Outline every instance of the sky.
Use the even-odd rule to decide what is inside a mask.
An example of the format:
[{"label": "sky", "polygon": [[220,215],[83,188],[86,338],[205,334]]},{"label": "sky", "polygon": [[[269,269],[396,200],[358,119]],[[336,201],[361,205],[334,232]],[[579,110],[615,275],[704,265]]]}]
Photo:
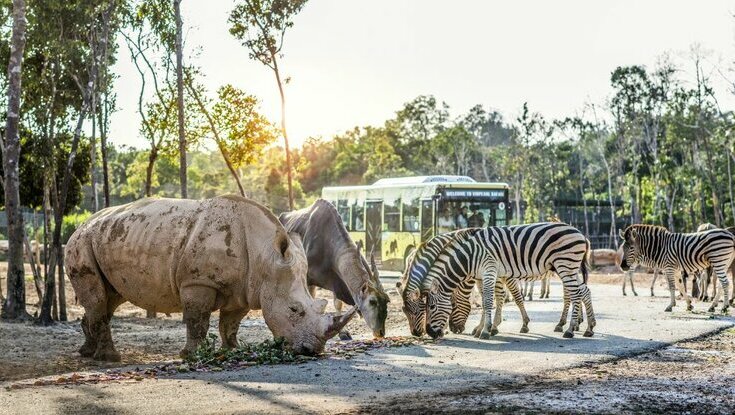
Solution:
[{"label": "sky", "polygon": [[[509,120],[516,117],[525,101],[531,109],[551,118],[579,114],[587,102],[603,106],[610,93],[609,75],[617,66],[642,64],[652,68],[664,53],[682,66],[681,78],[691,76],[690,48],[696,44],[706,51],[706,60],[718,90],[721,105],[735,110],[735,101],[728,89],[727,79],[735,79],[735,1],[629,1],[566,1],[374,0],[311,0],[294,20],[294,26],[286,34],[281,65],[284,76],[292,78],[286,90],[289,137],[296,146],[312,135],[327,138],[356,126],[381,125],[406,103],[421,94],[431,94],[448,103],[455,117],[477,104],[501,111]],[[186,52],[200,50],[194,61],[205,75],[203,82],[213,97],[218,86],[230,83],[261,99],[261,111],[274,122],[280,120],[280,102],[273,72],[260,63],[249,60],[247,50],[228,33],[227,17],[235,2],[229,0],[183,0],[182,5]],[[145,148],[147,144],[139,133],[137,102],[140,80],[125,47],[121,46],[114,70],[120,77],[115,84],[120,110],[111,117],[111,142]]]}]

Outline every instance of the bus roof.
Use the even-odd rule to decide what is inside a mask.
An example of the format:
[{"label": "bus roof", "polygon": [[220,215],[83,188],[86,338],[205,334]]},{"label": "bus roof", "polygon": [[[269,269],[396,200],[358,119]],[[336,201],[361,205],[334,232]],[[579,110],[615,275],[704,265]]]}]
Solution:
[{"label": "bus roof", "polygon": [[374,195],[379,195],[383,189],[391,193],[408,191],[418,197],[431,197],[436,191],[437,187],[448,188],[500,189],[509,189],[509,184],[501,182],[478,182],[466,176],[415,176],[413,177],[407,177],[384,179],[379,180],[371,185],[351,186],[342,186],[324,187],[322,191],[322,197],[329,199],[337,197],[353,198],[357,192],[368,198]]},{"label": "bus roof", "polygon": [[372,186],[391,185],[407,185],[425,183],[437,183],[458,182],[475,183],[475,180],[467,176],[437,175],[431,176],[414,176],[378,179]]}]

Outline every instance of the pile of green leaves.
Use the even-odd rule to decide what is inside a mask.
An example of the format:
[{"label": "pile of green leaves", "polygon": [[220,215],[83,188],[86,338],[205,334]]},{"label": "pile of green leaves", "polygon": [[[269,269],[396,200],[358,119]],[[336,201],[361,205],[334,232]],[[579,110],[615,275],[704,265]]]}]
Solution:
[{"label": "pile of green leaves", "polygon": [[260,343],[245,343],[234,349],[218,349],[216,344],[218,336],[211,332],[205,340],[186,360],[190,367],[211,366],[225,368],[258,364],[272,364],[295,363],[313,359],[309,357],[297,355],[287,347],[283,338],[279,338],[272,340],[266,340]]}]

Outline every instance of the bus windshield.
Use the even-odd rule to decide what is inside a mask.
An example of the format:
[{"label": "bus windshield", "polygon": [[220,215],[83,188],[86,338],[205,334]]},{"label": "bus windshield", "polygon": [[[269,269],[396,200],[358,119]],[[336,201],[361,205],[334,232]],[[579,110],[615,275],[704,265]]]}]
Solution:
[{"label": "bus windshield", "polygon": [[505,206],[503,202],[493,202],[485,200],[469,199],[465,200],[440,200],[437,206],[437,231],[439,234],[470,227],[502,226],[507,224]]}]

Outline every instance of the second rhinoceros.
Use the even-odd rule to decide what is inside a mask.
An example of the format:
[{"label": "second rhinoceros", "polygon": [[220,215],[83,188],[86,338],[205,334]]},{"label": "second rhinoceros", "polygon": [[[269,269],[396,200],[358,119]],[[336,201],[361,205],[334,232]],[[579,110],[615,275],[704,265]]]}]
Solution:
[{"label": "second rhinoceros", "polygon": [[354,314],[354,310],[340,315],[323,314],[327,301],[313,299],[307,291],[306,280],[307,262],[300,238],[287,232],[272,213],[254,201],[238,196],[222,196],[207,200],[143,199],[126,205],[105,209],[94,215],[73,234],[66,246],[66,267],[78,299],[86,311],[81,323],[86,338],[79,354],[101,360],[119,361],[121,356],[114,348],[110,330],[110,320],[116,308],[127,300],[142,308],[168,313],[182,311],[187,331],[186,345],[181,352],[182,358],[191,353],[206,336],[211,312],[220,310],[219,330],[224,347],[237,347],[236,337],[241,319],[251,310],[262,309],[264,321],[275,336],[285,338],[295,352],[309,354],[321,352],[327,339],[338,333]]}]

